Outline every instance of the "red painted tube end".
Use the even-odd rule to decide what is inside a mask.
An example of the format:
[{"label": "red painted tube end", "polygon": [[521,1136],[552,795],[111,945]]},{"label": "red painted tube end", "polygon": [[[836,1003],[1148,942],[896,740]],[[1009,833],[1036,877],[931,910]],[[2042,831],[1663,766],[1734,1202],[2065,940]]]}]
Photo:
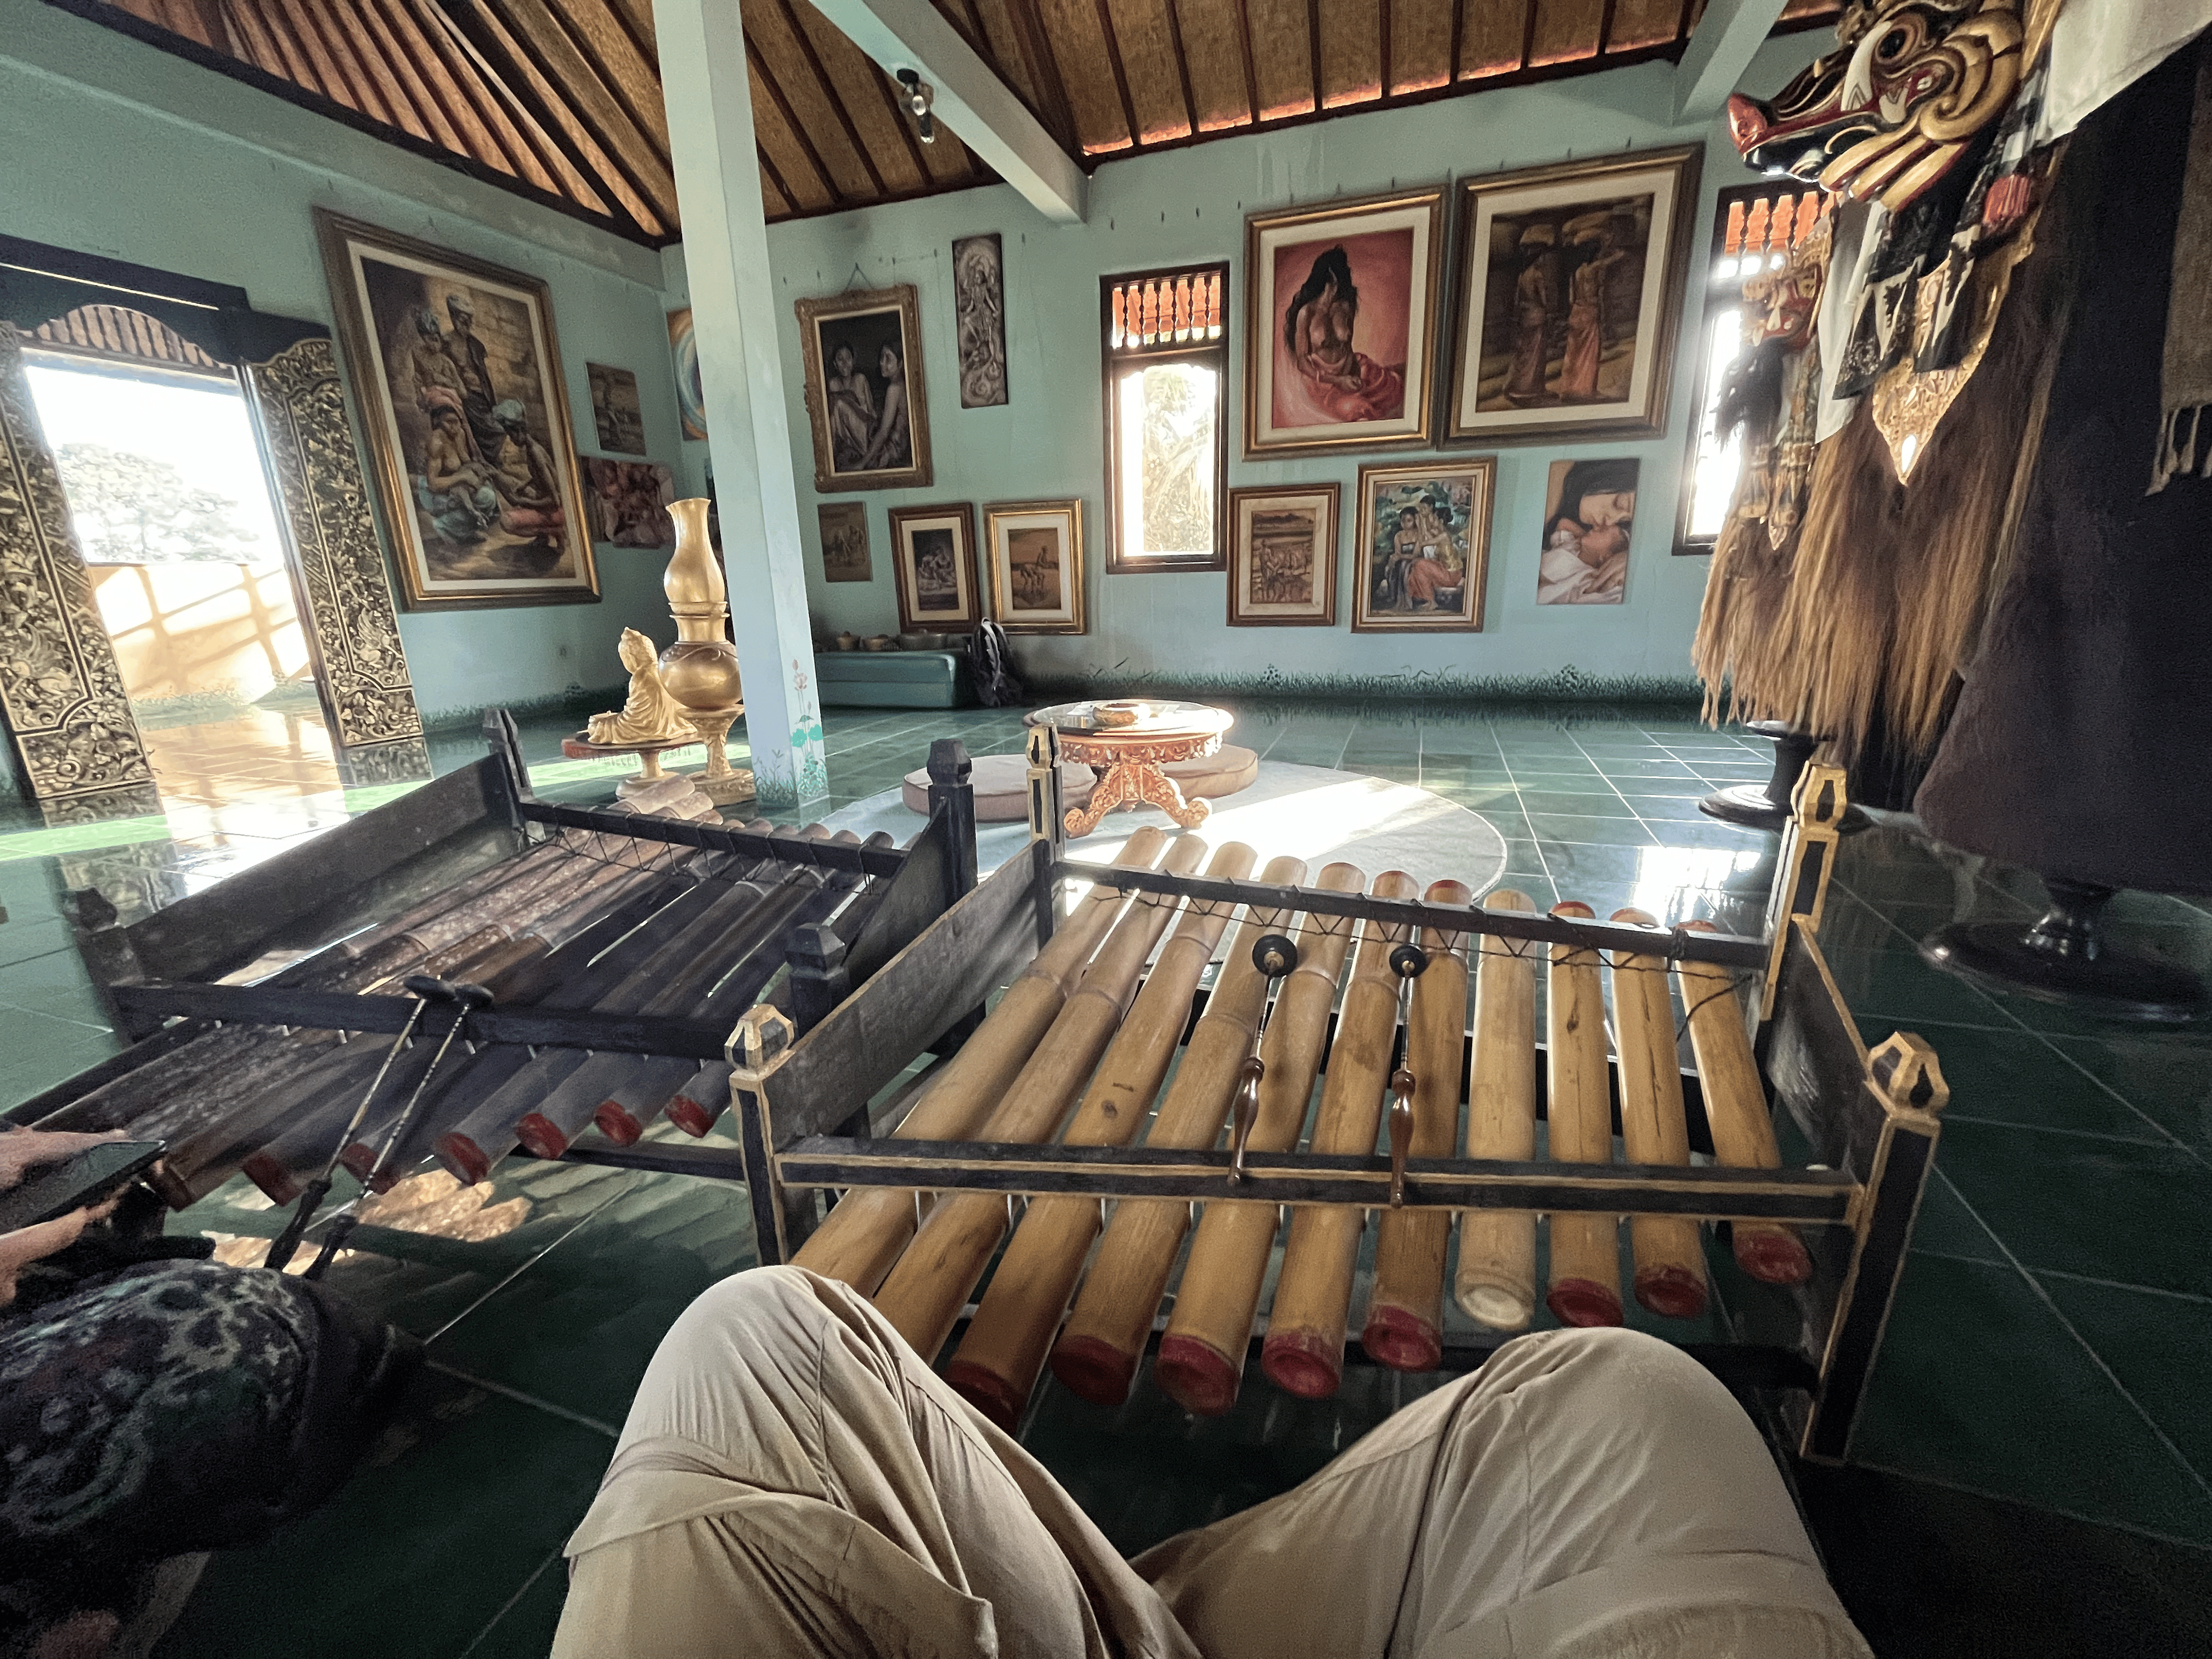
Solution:
[{"label": "red painted tube end", "polygon": [[1706,1305],[1706,1290],[1701,1278],[1683,1267],[1671,1267],[1638,1269],[1635,1277],[1635,1294],[1638,1302],[1653,1313],[1669,1317],[1692,1318],[1703,1313]]},{"label": "red painted tube end", "polygon": [[1553,906],[1549,914],[1557,916],[1578,919],[1594,919],[1595,912],[1588,903],[1578,900],[1567,900]]},{"label": "red painted tube end", "polygon": [[1551,1287],[1547,1298],[1547,1308],[1565,1325],[1582,1328],[1622,1326],[1625,1322],[1624,1310],[1617,1291],[1582,1277],[1561,1279]]},{"label": "red painted tube end", "polygon": [[703,1137],[712,1128],[718,1113],[688,1097],[680,1095],[672,1099],[665,1113],[669,1120],[680,1129],[695,1137]]},{"label": "red painted tube end", "polygon": [[1261,1369],[1273,1383],[1297,1397],[1318,1400],[1334,1396],[1340,1385],[1343,1358],[1343,1341],[1328,1340],[1317,1331],[1286,1330],[1270,1334],[1263,1343]]},{"label": "red painted tube end", "polygon": [[1154,1376],[1165,1393],[1191,1413],[1200,1416],[1220,1416],[1230,1410],[1238,1396],[1242,1368],[1209,1344],[1194,1338],[1170,1334],[1163,1338]]},{"label": "red painted tube end", "polygon": [[532,1112],[525,1115],[516,1126],[516,1138],[524,1147],[534,1155],[544,1158],[559,1158],[570,1145],[570,1137],[540,1113]]},{"label": "red painted tube end", "polygon": [[975,1364],[955,1358],[943,1373],[948,1384],[998,1427],[1011,1434],[1015,1432],[1028,1401],[1025,1394],[1018,1391],[1006,1381]]},{"label": "red painted tube end", "polygon": [[473,1186],[488,1179],[491,1160],[474,1140],[455,1131],[437,1136],[432,1148],[441,1164],[465,1186]]},{"label": "red painted tube end", "polygon": [[1733,1248],[1735,1259],[1748,1274],[1763,1282],[1778,1285],[1794,1285],[1806,1282],[1811,1276],[1812,1266],[1807,1248],[1795,1234],[1779,1227],[1749,1228],[1741,1224],[1733,1229]]},{"label": "red painted tube end", "polygon": [[1094,1336],[1070,1335],[1062,1337],[1054,1349],[1050,1364],[1055,1376],[1080,1398],[1103,1406],[1119,1406],[1127,1400],[1136,1369],[1135,1356],[1122,1352]]},{"label": "red painted tube end", "polygon": [[1441,1364],[1442,1347],[1437,1324],[1402,1307],[1379,1305],[1372,1309],[1361,1338],[1364,1349],[1379,1363],[1402,1371],[1421,1371],[1435,1370]]},{"label": "red painted tube end", "polygon": [[628,1146],[635,1144],[642,1135],[644,1125],[639,1119],[619,1103],[611,1099],[602,1103],[595,1110],[593,1122],[604,1136],[618,1146]]},{"label": "red painted tube end", "polygon": [[280,1206],[296,1203],[302,1188],[282,1161],[271,1156],[264,1148],[247,1158],[242,1166],[242,1172],[274,1203]]}]

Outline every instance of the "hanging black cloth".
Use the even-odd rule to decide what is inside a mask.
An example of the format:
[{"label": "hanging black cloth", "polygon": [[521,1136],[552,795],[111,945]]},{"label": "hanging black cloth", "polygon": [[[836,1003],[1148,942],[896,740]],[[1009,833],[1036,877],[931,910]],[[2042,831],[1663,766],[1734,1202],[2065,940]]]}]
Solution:
[{"label": "hanging black cloth", "polygon": [[2191,475],[2145,494],[2161,422],[2160,378],[2173,247],[2201,44],[2181,52],[2091,118],[2075,136],[2059,171],[2059,191],[2079,191],[2068,215],[2078,268],[2038,459],[2010,561],[1948,732],[1913,804],[1929,831],[1945,842],[2044,874],[2102,885],[2173,893],[2212,894],[2212,481]]}]

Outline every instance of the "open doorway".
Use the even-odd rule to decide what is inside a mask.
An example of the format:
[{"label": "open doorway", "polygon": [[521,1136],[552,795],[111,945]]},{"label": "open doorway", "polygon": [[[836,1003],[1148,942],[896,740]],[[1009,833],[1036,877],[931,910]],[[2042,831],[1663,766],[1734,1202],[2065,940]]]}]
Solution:
[{"label": "open doorway", "polygon": [[70,507],[76,537],[149,762],[164,798],[221,806],[255,794],[305,793],[336,786],[335,760],[313,680],[313,657],[252,414],[236,373],[219,364],[153,361],[42,343],[24,350],[24,373]]}]

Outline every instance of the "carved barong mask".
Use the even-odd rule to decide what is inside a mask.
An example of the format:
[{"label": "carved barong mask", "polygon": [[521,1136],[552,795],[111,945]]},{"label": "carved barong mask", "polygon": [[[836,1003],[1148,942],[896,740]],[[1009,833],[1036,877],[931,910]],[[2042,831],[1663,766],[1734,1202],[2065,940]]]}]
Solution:
[{"label": "carved barong mask", "polygon": [[2021,79],[2023,30],[2015,0],[1852,0],[1838,24],[1838,50],[1814,60],[1770,100],[1734,94],[1728,100],[1731,136],[1749,164],[1765,170],[1784,172],[1842,196],[1880,199],[1893,213],[1905,207],[1958,164],[1973,138],[2004,112]]}]

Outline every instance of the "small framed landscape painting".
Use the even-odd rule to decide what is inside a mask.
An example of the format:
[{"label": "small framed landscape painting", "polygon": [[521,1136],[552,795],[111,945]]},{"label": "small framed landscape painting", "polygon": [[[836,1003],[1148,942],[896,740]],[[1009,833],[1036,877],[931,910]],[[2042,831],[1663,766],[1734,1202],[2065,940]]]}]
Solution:
[{"label": "small framed landscape painting", "polygon": [[949,633],[972,631],[981,620],[975,572],[973,505],[966,502],[894,509],[890,515],[901,631]]},{"label": "small framed landscape painting", "polygon": [[993,503],[986,507],[985,535],[994,617],[1010,634],[1081,634],[1085,632],[1080,500]]},{"label": "small framed landscape painting", "polygon": [[1231,544],[1228,622],[1232,626],[1331,627],[1335,622],[1340,485],[1330,483],[1232,490],[1228,501]]},{"label": "small framed landscape painting", "polygon": [[638,457],[646,453],[641,398],[635,376],[630,370],[589,362],[586,363],[599,447]]},{"label": "small framed landscape painting", "polygon": [[805,398],[812,431],[817,491],[929,486],[933,479],[916,289],[909,283],[796,302],[805,369]]},{"label": "small framed landscape painting", "polygon": [[1534,167],[1462,180],[1459,188],[1456,319],[1443,440],[1449,445],[1660,435],[1664,428],[1676,330],[1680,312],[1702,149],[1693,146]]},{"label": "small framed landscape painting", "polygon": [[1431,384],[1443,234],[1443,188],[1438,187],[1247,216],[1246,240],[1248,291],[1243,451],[1245,458],[1425,446],[1432,432]]},{"label": "small framed landscape painting", "polygon": [[1549,470],[1537,592],[1539,605],[1619,605],[1624,601],[1640,463],[1634,457],[1553,462]]},{"label": "small framed landscape painting", "polygon": [[1480,631],[1482,626],[1490,524],[1495,492],[1497,458],[1484,455],[1449,461],[1361,467],[1355,528],[1355,592],[1352,627],[1354,632]]},{"label": "small framed landscape painting", "polygon": [[824,577],[829,582],[866,582],[872,579],[865,502],[824,503],[817,507]]}]

